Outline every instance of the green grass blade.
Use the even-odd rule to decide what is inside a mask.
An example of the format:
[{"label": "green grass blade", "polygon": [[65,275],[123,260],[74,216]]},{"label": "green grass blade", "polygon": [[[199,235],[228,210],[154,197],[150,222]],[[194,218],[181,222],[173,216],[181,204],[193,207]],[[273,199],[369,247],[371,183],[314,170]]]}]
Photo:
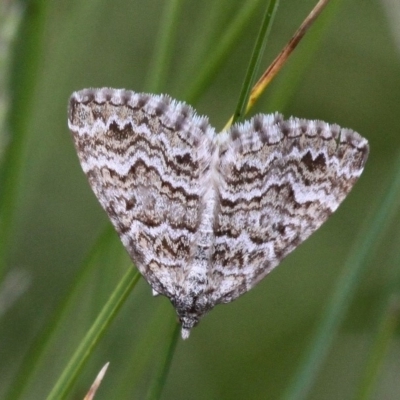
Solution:
[{"label": "green grass blade", "polygon": [[21,20],[23,15],[22,11],[22,7],[19,3],[10,1],[11,2],[1,2],[0,5],[0,164],[6,140],[6,118],[9,108],[9,82],[11,67],[12,46],[15,40]]},{"label": "green grass blade", "polygon": [[382,316],[375,336],[374,341],[364,372],[358,391],[355,397],[356,400],[365,400],[372,399],[373,391],[382,366],[389,347],[393,342],[396,330],[399,325],[400,317],[400,305],[398,295],[395,295],[390,298]]},{"label": "green grass blade", "polygon": [[129,267],[125,275],[116,288],[105,305],[94,323],[82,341],[47,398],[47,400],[59,400],[65,398],[79,374],[85,363],[111,323],[118,313],[118,311],[140,278],[139,272],[134,268]]},{"label": "green grass blade", "polygon": [[257,9],[260,2],[259,0],[248,0],[237,13],[234,19],[219,42],[215,47],[215,51],[208,55],[202,70],[193,80],[186,92],[184,98],[190,104],[194,104],[201,94],[206,90],[225,61],[230,54],[233,48],[240,38],[247,25],[250,23],[254,14]]},{"label": "green grass blade", "polygon": [[[163,332],[171,325],[171,320],[170,313],[172,313],[171,306],[168,302],[160,302],[156,310],[152,315],[147,326],[139,339],[135,342],[135,346],[132,346],[132,350],[125,355],[128,360],[128,367],[124,369],[123,376],[118,387],[113,387],[113,396],[117,399],[125,399],[133,396],[132,390],[139,389],[144,386],[143,382],[148,375],[148,371],[153,370],[155,349],[160,348],[160,335],[163,341],[165,336]],[[149,349],[153,349],[151,357],[149,357]]]},{"label": "green grass blade", "polygon": [[161,397],[162,390],[165,384],[175,350],[176,346],[179,336],[181,325],[174,320],[174,325],[170,340],[169,346],[166,348],[164,353],[162,357],[162,362],[158,363],[159,367],[156,373],[153,381],[150,386],[149,391],[146,398],[148,400],[157,400]]},{"label": "green grass blade", "polygon": [[103,258],[110,251],[110,247],[115,233],[111,226],[108,226],[99,237],[90,252],[88,256],[79,269],[79,273],[62,301],[52,314],[52,318],[48,320],[45,326],[42,330],[36,337],[23,359],[10,387],[5,395],[4,400],[14,400],[20,398],[29,386],[42,359],[47,350],[50,346],[59,327],[65,319],[67,312],[71,305],[72,301],[79,289],[82,283],[86,281],[89,275],[98,264],[97,260]]},{"label": "green grass blade", "polygon": [[251,90],[255,82],[257,73],[259,69],[259,67],[264,51],[275,16],[279,4],[279,0],[271,0],[266,10],[255,45],[253,51],[242,87],[237,106],[233,115],[232,124],[241,119],[245,114],[247,105],[250,95]]},{"label": "green grass blade", "polygon": [[6,254],[9,246],[18,194],[18,187],[22,168],[26,137],[32,115],[35,89],[38,78],[43,42],[43,36],[49,2],[45,0],[33,0],[27,3],[24,16],[18,34],[18,39],[15,44],[16,51],[12,66],[11,83],[12,96],[10,104],[9,123],[10,139],[6,147],[0,170],[0,278],[4,273]]},{"label": "green grass blade", "polygon": [[155,48],[153,58],[150,69],[146,79],[145,90],[153,93],[157,93],[165,86],[167,70],[168,70],[173,52],[174,43],[176,40],[176,29],[184,0],[168,0],[165,5],[159,32],[158,33],[155,43]]},{"label": "green grass blade", "polygon": [[355,292],[361,276],[364,272],[367,262],[380,244],[385,230],[398,210],[398,200],[400,196],[400,154],[396,162],[393,182],[375,215],[367,220],[358,237],[355,241],[345,264],[343,272],[337,283],[335,290],[328,304],[325,312],[303,360],[291,384],[282,398],[286,400],[297,400],[306,398],[318,374],[320,368],[326,358],[337,331],[350,305],[352,296]]}]

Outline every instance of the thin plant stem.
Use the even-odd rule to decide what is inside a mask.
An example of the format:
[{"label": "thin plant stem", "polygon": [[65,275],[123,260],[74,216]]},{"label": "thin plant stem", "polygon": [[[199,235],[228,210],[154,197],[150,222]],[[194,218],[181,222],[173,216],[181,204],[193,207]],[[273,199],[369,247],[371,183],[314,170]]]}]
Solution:
[{"label": "thin plant stem", "polygon": [[169,310],[165,309],[171,305],[164,302],[160,302],[156,310],[152,315],[150,320],[145,329],[146,333],[142,334],[140,338],[136,341],[131,353],[132,354],[127,354],[129,367],[124,370],[124,375],[121,379],[122,384],[118,387],[114,387],[113,394],[116,399],[125,399],[132,395],[132,387],[134,388],[139,386],[144,374],[153,367],[153,358],[149,357],[149,353],[148,349],[155,349],[160,339],[159,333],[164,331],[166,326],[172,325]]},{"label": "thin plant stem", "polygon": [[355,400],[367,400],[372,398],[373,393],[377,379],[390,345],[393,341],[395,335],[396,329],[399,325],[400,317],[400,300],[398,294],[391,296],[384,312],[382,316],[375,336],[374,341],[364,372],[359,388],[355,397]]},{"label": "thin plant stem", "polygon": [[96,393],[105,375],[109,365],[108,361],[102,368],[96,377],[96,378],[89,391],[83,400],[93,400]]},{"label": "thin plant stem", "polygon": [[400,265],[400,252],[396,246],[392,255],[388,257],[387,264],[392,266],[386,280],[387,291],[384,304],[381,309],[381,313],[377,328],[372,339],[372,343],[360,381],[354,398],[357,400],[364,400],[372,398],[374,394],[373,392],[382,369],[386,355],[388,354],[388,348],[393,342],[400,320],[400,299],[399,295],[400,281],[399,268],[393,268]]},{"label": "thin plant stem", "polygon": [[117,315],[119,310],[135,286],[139,279],[140,275],[138,271],[134,268],[128,268],[127,272],[114,291],[97,318],[83,339],[47,398],[47,400],[60,400],[65,398],[86,362],[97,344],[103,336],[107,328]]},{"label": "thin plant stem", "polygon": [[320,0],[295,33],[292,38],[282,51],[256,83],[250,97],[246,110],[248,112],[268,85],[280,70],[290,55],[294,50],[316,19],[320,14],[328,3],[330,0]]},{"label": "thin plant stem", "polygon": [[324,12],[320,14],[316,22],[307,34],[307,40],[303,42],[301,53],[301,57],[297,57],[291,60],[290,65],[280,72],[280,80],[275,82],[274,90],[269,92],[268,98],[264,102],[265,108],[272,110],[283,110],[290,100],[292,94],[296,92],[296,88],[300,85],[303,80],[305,72],[308,70],[314,60],[318,50],[325,37],[325,33],[330,29],[340,9],[345,0],[336,0],[331,2]]},{"label": "thin plant stem", "polygon": [[146,398],[148,400],[156,400],[160,399],[161,394],[165,384],[177,343],[179,336],[180,328],[181,328],[180,324],[174,321],[174,326],[168,347],[166,347],[165,351],[162,357],[163,361],[159,363],[159,367],[151,384]]},{"label": "thin plant stem", "polygon": [[[320,14],[330,0],[320,0],[304,21],[291,39],[259,79],[251,91],[244,114],[247,114],[259,98],[269,84],[281,69],[289,57],[316,19]],[[233,115],[223,129],[226,130],[231,126],[234,119]]]},{"label": "thin plant stem", "polygon": [[230,54],[235,44],[237,43],[246,27],[250,22],[261,0],[248,0],[237,13],[230,25],[226,30],[223,36],[215,47],[215,51],[208,55],[204,65],[199,74],[195,76],[185,94],[184,98],[189,104],[193,104],[207,88]]},{"label": "thin plant stem", "polygon": [[268,5],[260,29],[253,51],[242,87],[237,106],[233,116],[232,123],[234,123],[244,116],[249,99],[251,90],[254,83],[256,74],[259,68],[265,48],[276,13],[279,4],[279,0],[271,0]]}]

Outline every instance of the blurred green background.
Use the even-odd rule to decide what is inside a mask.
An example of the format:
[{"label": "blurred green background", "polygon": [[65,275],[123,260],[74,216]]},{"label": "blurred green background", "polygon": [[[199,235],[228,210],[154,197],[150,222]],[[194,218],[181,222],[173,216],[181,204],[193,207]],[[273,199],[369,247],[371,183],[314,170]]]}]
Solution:
[{"label": "blurred green background", "polygon": [[[10,390],[26,383],[21,399],[44,399],[130,263],[115,233],[108,235],[85,276],[81,267],[97,240],[110,224],[82,174],[67,126],[67,101],[72,92],[83,88],[105,86],[166,93],[179,100],[191,101],[200,114],[206,114],[217,130],[223,127],[234,110],[267,1],[220,0],[182,1],[166,63],[158,73],[159,83],[150,80],[164,12],[169,2],[158,0],[4,2],[6,17],[11,7],[20,6],[21,24],[7,56],[11,71],[1,90],[9,90],[12,127],[0,133],[1,148],[14,133],[12,128],[19,125],[24,137],[19,148],[20,166],[12,173],[17,194],[5,212],[13,217],[7,230],[5,272],[0,289],[0,398],[12,398]],[[217,306],[192,333],[190,340],[178,342],[162,399],[279,399],[299,368],[332,295],[355,238],[368,234],[370,217],[377,213],[393,181],[400,142],[400,2],[396,1],[333,0],[252,112],[277,112],[309,119],[320,119],[354,129],[370,141],[371,153],[363,175],[346,201],[328,222],[253,290],[230,305]],[[347,303],[349,308],[307,399],[356,399],[390,297],[400,289],[398,215],[393,213],[376,250],[363,265],[363,273]],[[82,399],[103,364],[111,363],[96,399],[142,399],[174,324],[174,310],[165,298],[153,298],[147,284],[141,279],[80,375],[69,398]],[[315,4],[315,0],[283,0],[280,5],[262,63],[262,71],[269,65]],[[377,399],[400,399],[400,341],[395,328],[379,353],[383,361],[376,370],[371,398]],[[255,5],[253,13],[208,83],[202,84],[199,97],[192,96],[191,87],[221,45],[221,39],[246,3]],[[39,360],[32,362],[43,344],[45,349]]]}]

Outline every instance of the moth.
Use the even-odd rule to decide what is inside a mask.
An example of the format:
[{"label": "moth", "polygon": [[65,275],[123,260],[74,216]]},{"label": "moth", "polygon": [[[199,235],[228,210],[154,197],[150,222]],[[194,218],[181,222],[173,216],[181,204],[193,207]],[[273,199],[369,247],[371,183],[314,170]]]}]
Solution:
[{"label": "moth", "polygon": [[368,141],[355,132],[326,122],[294,118],[285,119],[281,114],[256,115],[246,122],[233,125],[229,130],[217,134],[206,117],[198,116],[190,106],[164,95],[137,93],[122,89],[82,89],[70,97],[68,123],[82,168],[99,202],[108,215],[135,265],[153,289],[153,293],[167,296],[175,308],[182,327],[182,337],[187,338],[191,330],[207,312],[219,303],[229,303],[252,288],[280,263],[282,259],[312,234],[334,212],[350,191],[362,172],[369,153]]}]

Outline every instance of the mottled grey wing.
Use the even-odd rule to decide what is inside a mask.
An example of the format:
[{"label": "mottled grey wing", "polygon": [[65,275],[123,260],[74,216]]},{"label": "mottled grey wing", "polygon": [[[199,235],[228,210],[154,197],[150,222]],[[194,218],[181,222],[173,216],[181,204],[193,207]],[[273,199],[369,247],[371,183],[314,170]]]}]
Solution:
[{"label": "mottled grey wing", "polygon": [[336,209],[352,188],[362,171],[368,155],[368,142],[353,131],[318,121],[301,120],[294,118],[284,121],[281,115],[258,115],[248,122],[235,126],[220,138],[220,157],[218,166],[219,174],[219,209],[216,213],[215,228],[215,245],[212,260],[212,286],[219,289],[212,294],[216,303],[228,303],[250,289],[273,269],[287,255],[314,232]]},{"label": "mottled grey wing", "polygon": [[165,96],[138,94],[130,91],[111,89],[87,89],[71,95],[69,111],[69,125],[82,167],[96,196],[107,213],[135,264],[151,285],[154,290],[170,297],[178,291],[176,287],[182,287],[188,269],[201,213],[201,198],[207,186],[204,182],[204,171],[208,169],[214,133],[206,118],[199,118],[189,106],[176,102]]}]

